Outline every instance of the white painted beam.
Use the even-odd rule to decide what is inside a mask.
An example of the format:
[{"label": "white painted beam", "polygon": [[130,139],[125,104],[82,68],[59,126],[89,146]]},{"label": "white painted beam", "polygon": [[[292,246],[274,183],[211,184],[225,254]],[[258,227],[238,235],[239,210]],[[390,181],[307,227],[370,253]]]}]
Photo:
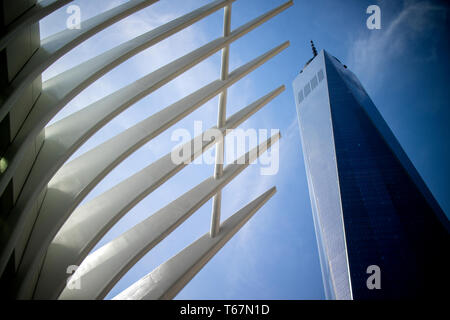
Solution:
[{"label": "white painted beam", "polygon": [[[72,161],[59,170],[55,176],[49,182],[46,195],[39,214],[44,217],[51,216],[57,221],[65,221],[67,217],[94,186],[123,159],[128,155],[123,151],[113,156],[110,152],[119,151],[115,147],[111,148],[107,146],[104,151],[108,150],[110,157],[103,157],[104,161],[97,161],[99,156],[89,152]],[[22,287],[31,288],[31,286],[24,284],[29,282],[33,283],[37,280],[36,276],[31,276],[35,271],[37,267],[31,269],[31,265],[40,265],[42,262],[42,250],[46,250],[46,246],[41,247],[42,241],[38,241],[33,238],[35,240],[29,241],[30,247],[26,249],[30,253],[21,264],[18,280]],[[11,236],[6,239],[8,248],[12,251],[20,236],[24,225],[32,223],[34,217],[30,216],[31,211],[21,211],[17,210],[18,214],[10,215],[4,226],[11,230]],[[36,223],[31,237],[35,234],[45,238],[45,243],[50,243],[52,237],[56,234],[57,230],[52,233],[43,232],[39,229],[41,224],[52,229],[55,225],[44,218],[39,218]],[[271,57],[275,55],[287,47],[287,42],[274,48],[260,57],[252,64],[252,68],[258,67]],[[124,140],[121,144],[125,147],[133,144],[129,141]],[[160,76],[157,80],[165,77],[165,73],[160,74],[158,69],[155,74]],[[3,252],[5,265],[7,261],[6,250]],[[150,79],[151,83],[154,83],[154,79],[147,76],[144,79]],[[35,270],[33,271],[26,271],[28,275],[22,274],[22,270]],[[111,103],[106,103],[104,107],[111,107]],[[5,239],[8,234],[3,233]],[[103,156],[107,154],[102,151]],[[62,224],[55,224],[60,227]],[[57,216],[61,217],[61,220]]]},{"label": "white painted beam", "polygon": [[[71,100],[84,88],[89,84],[85,82],[82,88],[72,88],[73,74],[67,74],[63,79],[56,77],[43,83],[42,92],[15,139],[5,154],[4,158],[8,164],[6,170],[0,176],[0,194],[5,190],[10,180],[21,163],[29,145],[34,142],[35,137],[39,134],[48,122]],[[229,44],[246,34],[288,7],[289,2],[260,16],[243,25],[232,32],[229,36],[219,38],[197,49],[148,75],[146,79],[141,81],[149,80],[154,81],[153,91],[157,89],[168,82]],[[2,257],[0,257],[0,272],[2,272],[4,267],[4,262]]]},{"label": "white painted beam", "polygon": [[114,298],[114,300],[144,300],[173,299],[184,287],[214,256],[240,229],[273,195],[277,190],[273,187],[247,205],[222,223],[220,227],[220,231],[213,239],[208,232],[197,240],[170,259],[162,264],[150,273],[139,280]]},{"label": "white painted beam", "polygon": [[[151,90],[145,92],[154,91],[174,78],[219,50],[225,45],[237,39],[255,28],[255,27],[271,17],[269,13],[255,19],[241,27],[227,37],[221,37],[159,69],[139,80],[139,82],[146,82],[151,84]],[[7,175],[12,173],[14,169],[18,167],[21,158],[25,153],[26,140],[27,141],[38,132],[34,132],[45,125],[51,118],[51,116],[55,110],[49,112],[48,108],[53,109],[55,104],[48,100],[50,96],[43,92],[38,100],[37,104],[33,109],[25,122],[17,139],[19,140],[14,143],[11,150],[13,156],[6,156],[7,160],[13,158],[8,167],[1,177],[1,182],[6,187],[8,180]],[[0,273],[4,269],[10,254],[14,248],[19,235],[17,226],[26,222],[22,215],[10,215],[10,220],[5,223],[3,227],[2,238],[3,250],[0,259]],[[111,103],[116,99],[120,98],[120,90],[117,96],[113,95],[109,96]],[[288,46],[288,42],[272,50],[279,51]],[[127,90],[137,90],[137,86],[126,86]]]},{"label": "white painted beam", "polygon": [[[64,163],[82,144],[120,111],[124,109],[146,93],[152,87],[138,81],[129,85],[135,90],[124,88],[120,90],[122,96],[115,93],[111,95],[114,99],[108,96],[46,128],[46,138],[15,207],[13,215],[26,215],[33,207],[37,198],[57,171]],[[150,117],[122,133],[111,141],[113,147],[117,152],[120,145],[122,150],[128,148],[129,152],[123,151],[124,156],[138,148],[172,125],[198,108],[226,88],[232,85],[272,57],[277,51],[270,51],[234,70],[228,79],[215,81]],[[94,149],[99,155],[103,154],[102,148],[98,147]],[[102,157],[94,156],[96,162],[102,161]]]},{"label": "white painted beam", "polygon": [[[48,249],[40,276],[36,292],[39,297],[47,297],[53,293],[52,298],[57,298],[53,295],[62,290],[67,276],[66,269],[68,265],[79,265],[100,239],[118,220],[146,196],[178,172],[202,153],[214,145],[215,141],[211,140],[203,141],[204,134],[188,143],[190,153],[184,155],[182,163],[176,164],[172,162],[170,153],[153,163],[99,196],[77,208],[68,219],[56,235]],[[284,90],[283,85],[233,115],[229,119],[222,131],[223,136],[227,134],[229,130],[235,128],[268,103]],[[201,145],[201,150],[192,150],[195,145]],[[211,127],[208,133],[215,129]],[[178,150],[184,150],[182,145]]]},{"label": "white painted beam", "polygon": [[220,178],[210,177],[186,193],[126,232],[103,246],[87,257],[72,276],[72,280],[80,283],[80,289],[72,290],[66,287],[58,299],[80,300],[103,299],[112,288],[128,270],[148,252],[193,214],[217,192],[230,182],[250,164],[269,148],[273,143],[277,142],[280,136],[278,133],[262,143],[236,161],[225,168]]},{"label": "white painted beam", "polygon": [[[213,198],[210,233],[213,238],[218,233],[220,225],[221,202],[222,196],[220,189]],[[222,175],[224,159],[224,147],[225,141],[221,141],[216,144],[215,157],[214,177],[218,178]],[[218,105],[217,127],[221,127],[225,124],[226,120],[227,89],[225,89],[220,93]],[[229,67],[229,46],[227,46],[222,49],[221,62],[221,71],[220,75],[221,79],[225,79],[228,77]],[[231,13],[232,7],[230,5],[224,8],[224,13],[223,34],[227,36],[230,32],[231,26]]]},{"label": "white painted beam", "polygon": [[7,88],[2,92],[3,98],[0,109],[0,122],[4,118],[21,96],[26,88],[53,63],[65,54],[78,45],[89,38],[118,21],[160,0],[131,0],[125,3],[82,22],[82,27],[79,29],[65,29],[41,41],[41,46],[16,76]]},{"label": "white painted beam", "polygon": [[[31,214],[19,207],[13,208],[20,214],[9,216],[6,224],[2,224],[0,244],[0,274],[3,270],[14,249],[20,259],[25,242],[28,241],[24,258],[16,261],[20,265],[15,279],[17,298],[28,298],[32,296],[49,243],[85,195],[116,165],[140,146],[198,107],[196,103],[202,103],[213,90],[226,91],[227,84],[216,82],[203,89],[203,99],[199,92],[186,98],[178,107],[162,111],[119,135],[95,149],[95,153],[88,152],[63,167],[55,174],[65,160],[90,136],[119,113],[135,102],[179,75],[220,49],[227,49],[229,44],[293,4],[291,0],[284,4],[181,58],[137,81],[134,87],[128,86],[111,95],[108,100],[97,103],[95,108],[87,108],[58,122],[60,131],[52,137],[61,144],[55,144],[61,153],[54,156],[50,149],[40,157],[41,161],[47,156],[51,159],[49,164],[40,163],[43,174],[38,173],[39,162],[33,169],[37,176],[31,176],[25,184],[31,194],[34,185],[40,192],[47,182],[56,182],[54,190],[64,192],[70,199],[49,196],[35,225],[36,210]],[[234,0],[218,0],[159,28],[159,33],[152,34],[153,30],[81,64],[45,82],[42,93],[2,160],[7,164],[6,172],[0,173],[0,194],[3,192],[24,160],[26,150],[52,117],[74,97],[91,83],[116,66],[138,52],[222,7],[231,5]],[[39,69],[44,70],[60,56],[100,30],[132,13],[158,0],[131,0],[125,4],[83,22],[84,30],[66,30],[44,40],[43,45],[24,67],[5,91],[0,93],[4,99],[0,103],[0,120],[11,110],[27,83],[40,75]],[[131,199],[121,199],[123,207],[115,211],[109,216],[99,216],[103,227],[95,232],[82,249],[86,249],[121,216],[145,196],[183,168],[187,163],[171,165],[169,154],[123,182],[128,182],[135,178],[135,182],[144,177],[143,170],[152,168],[145,173],[151,175],[135,187],[142,192]],[[285,88],[276,90],[229,118],[224,127],[218,126],[224,136],[227,130],[236,126],[250,116]],[[192,160],[219,141],[209,140],[203,141],[202,137],[195,137],[194,149],[183,153],[185,160]],[[22,192],[24,206],[35,206],[36,197],[27,198]],[[126,183],[121,183],[99,197],[124,187]],[[275,54],[289,45],[285,43],[271,51]],[[98,204],[108,206],[112,199],[103,198]],[[43,0],[48,2],[48,10],[54,3],[50,0]],[[39,14],[35,13],[33,19],[45,13],[43,9]],[[70,169],[78,170],[78,174],[74,176]],[[95,160],[87,167],[85,161]],[[141,80],[150,87],[142,88],[142,84]],[[78,133],[69,138],[70,131]],[[64,200],[69,200],[68,204],[61,204]],[[67,177],[75,178],[72,182]],[[65,129],[62,124],[69,125]],[[206,132],[214,131],[214,127]]]},{"label": "white painted beam", "polygon": [[82,42],[116,22],[150,5],[159,0],[130,0],[130,1],[100,14],[94,17],[82,22],[82,28],[78,29],[65,29],[41,41],[41,46],[39,49],[27,63],[3,93],[5,97],[0,109],[0,120],[4,117],[21,95],[24,89],[28,87],[34,79],[38,76],[55,61]]}]

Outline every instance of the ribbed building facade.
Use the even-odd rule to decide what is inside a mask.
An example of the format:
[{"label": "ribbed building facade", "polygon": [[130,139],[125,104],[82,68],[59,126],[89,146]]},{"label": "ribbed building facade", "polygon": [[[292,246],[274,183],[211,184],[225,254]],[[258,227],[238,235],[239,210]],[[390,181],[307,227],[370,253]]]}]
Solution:
[{"label": "ribbed building facade", "polygon": [[[22,299],[102,299],[128,270],[142,257],[209,200],[213,199],[211,227],[204,235],[116,297],[120,299],[172,299],[276,191],[275,187],[269,189],[226,220],[220,220],[221,189],[280,138],[279,133],[224,168],[220,161],[224,151],[224,141],[212,139],[212,132],[220,132],[224,135],[241,124],[282,92],[285,88],[282,84],[234,114],[226,117],[226,97],[228,88],[286,48],[290,43],[283,42],[234,70],[228,70],[229,45],[292,5],[289,1],[233,30],[230,28],[232,0],[216,0],[185,15],[127,41],[42,82],[41,74],[57,60],[84,41],[118,21],[157,2],[157,0],[131,0],[82,22],[81,29],[67,29],[41,40],[38,21],[72,1],[66,0],[4,0],[0,8],[0,48],[1,52],[0,89],[0,187],[1,203],[0,226],[0,290],[3,297]],[[220,9],[224,11],[223,35],[72,114],[49,125],[50,120],[82,91],[95,81],[128,59]],[[217,125],[192,140],[183,150],[181,163],[173,163],[170,152],[93,199],[79,205],[89,192],[110,172],[130,154],[217,95],[219,100]],[[212,55],[222,51],[222,65],[220,78],[156,113],[76,158],[67,161],[82,144],[116,116],[138,101]],[[216,146],[217,163],[213,175],[123,234],[92,253],[93,248],[113,225],[138,203],[209,148]],[[82,286],[74,290],[66,285],[68,266],[80,266],[72,277],[71,282],[81,281]]]}]

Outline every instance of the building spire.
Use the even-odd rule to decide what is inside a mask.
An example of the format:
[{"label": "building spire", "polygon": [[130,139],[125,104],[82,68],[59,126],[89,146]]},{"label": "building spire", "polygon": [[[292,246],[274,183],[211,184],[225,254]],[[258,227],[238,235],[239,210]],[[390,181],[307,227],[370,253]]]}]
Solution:
[{"label": "building spire", "polygon": [[311,41],[311,45],[313,53],[313,57],[316,57],[317,55],[318,54],[313,41],[311,39],[310,43]]}]

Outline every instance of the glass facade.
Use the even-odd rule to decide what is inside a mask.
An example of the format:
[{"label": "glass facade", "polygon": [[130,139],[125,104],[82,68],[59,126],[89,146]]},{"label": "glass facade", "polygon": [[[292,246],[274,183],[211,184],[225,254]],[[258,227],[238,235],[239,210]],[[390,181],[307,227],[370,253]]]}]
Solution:
[{"label": "glass facade", "polygon": [[[446,289],[448,282],[444,272],[435,272],[441,266],[449,248],[448,220],[391,132],[357,78],[334,57],[323,51],[304,68],[293,84],[296,101],[304,156],[326,296],[330,299],[393,299],[426,296]],[[368,289],[366,282],[369,276],[366,269],[372,265],[379,266],[381,273],[381,289]]]}]

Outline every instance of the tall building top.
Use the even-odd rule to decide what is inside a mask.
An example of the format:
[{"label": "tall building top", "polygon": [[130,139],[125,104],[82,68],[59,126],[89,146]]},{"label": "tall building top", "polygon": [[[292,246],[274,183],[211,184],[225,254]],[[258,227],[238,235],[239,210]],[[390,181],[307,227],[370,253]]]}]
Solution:
[{"label": "tall building top", "polygon": [[309,64],[318,54],[317,50],[314,44],[313,40],[310,40],[312,50],[313,54],[313,57],[309,59],[303,67],[301,71],[299,72],[302,73],[303,71]]},{"label": "tall building top", "polygon": [[[315,45],[313,41],[314,40],[310,40],[310,42],[313,54],[313,57],[308,60],[303,67],[299,73],[302,73],[307,66],[315,59],[315,57],[319,55],[319,54]],[[332,57],[338,61],[343,67],[347,69],[347,66],[344,64],[337,58],[333,55],[331,55]],[[329,53],[328,54],[330,55]]]},{"label": "tall building top", "polygon": [[316,57],[317,55],[318,54],[313,41],[311,39],[310,43],[311,41],[311,45],[313,53],[313,57]]}]

